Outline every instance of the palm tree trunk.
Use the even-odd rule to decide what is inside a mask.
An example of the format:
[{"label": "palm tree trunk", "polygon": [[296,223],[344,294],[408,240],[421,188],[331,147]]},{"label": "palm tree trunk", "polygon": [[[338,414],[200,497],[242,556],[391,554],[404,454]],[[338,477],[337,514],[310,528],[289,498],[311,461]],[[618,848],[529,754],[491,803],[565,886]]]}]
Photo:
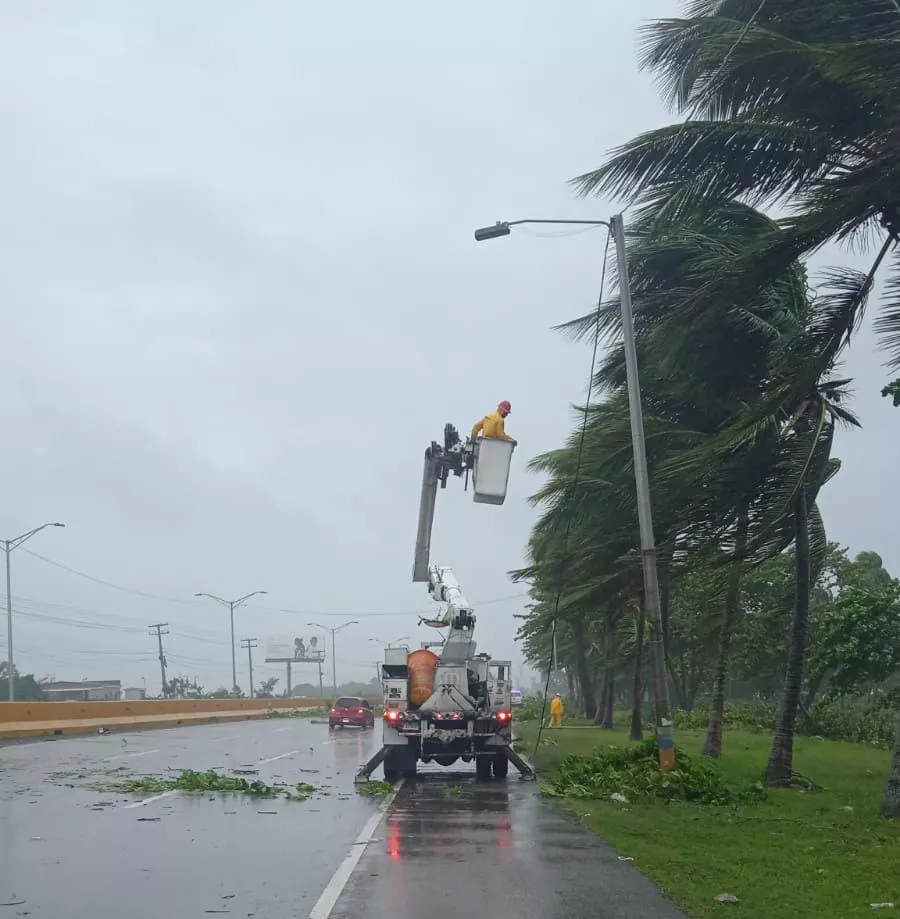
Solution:
[{"label": "palm tree trunk", "polygon": [[634,660],[634,675],[632,709],[630,731],[630,740],[639,741],[643,739],[642,723],[643,725],[642,711],[643,681],[642,679],[645,618],[644,602],[642,597],[637,623],[636,644]]},{"label": "palm tree trunk", "polygon": [[889,774],[882,801],[882,815],[889,819],[900,819],[900,711],[897,716],[893,749]]},{"label": "palm tree trunk", "polygon": [[808,513],[806,489],[801,484],[795,499],[794,515],[796,572],[795,577],[795,601],[790,644],[781,705],[769,759],[764,774],[766,785],[788,785],[793,777],[793,742],[800,699],[806,652],[808,643],[810,578]]},{"label": "palm tree trunk", "polygon": [[585,717],[590,717],[596,710],[597,705],[587,656],[585,627],[583,618],[579,616],[573,623],[574,651],[578,682],[580,686]]},{"label": "palm tree trunk", "polygon": [[722,752],[724,724],[724,711],[727,692],[728,670],[733,633],[738,619],[740,603],[740,590],[749,521],[746,503],[739,506],[733,557],[720,630],[707,732],[701,755],[720,759]]}]

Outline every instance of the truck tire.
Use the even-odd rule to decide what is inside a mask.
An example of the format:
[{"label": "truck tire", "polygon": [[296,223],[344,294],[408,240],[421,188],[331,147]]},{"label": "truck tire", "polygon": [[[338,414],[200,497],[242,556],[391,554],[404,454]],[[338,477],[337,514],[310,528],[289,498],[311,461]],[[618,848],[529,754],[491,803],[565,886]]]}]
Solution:
[{"label": "truck tire", "polygon": [[391,750],[385,758],[383,768],[385,780],[390,783],[394,783],[399,779],[401,770],[401,757],[396,750]]},{"label": "truck tire", "polygon": [[509,761],[504,752],[499,752],[494,754],[491,759],[493,774],[497,779],[502,779],[507,777],[509,766]]},{"label": "truck tire", "polygon": [[476,777],[479,779],[491,779],[492,755],[481,755],[476,757],[475,763],[476,765]]}]

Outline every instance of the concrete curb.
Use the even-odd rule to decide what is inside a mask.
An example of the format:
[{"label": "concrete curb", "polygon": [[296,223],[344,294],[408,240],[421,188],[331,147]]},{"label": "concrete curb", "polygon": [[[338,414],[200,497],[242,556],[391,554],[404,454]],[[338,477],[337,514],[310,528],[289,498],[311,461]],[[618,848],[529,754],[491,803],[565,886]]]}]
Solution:
[{"label": "concrete curb", "polygon": [[262,720],[270,717],[267,710],[237,710],[233,711],[171,714],[143,716],[128,716],[60,721],[8,722],[0,725],[0,740],[39,739],[96,733],[102,729],[111,730],[141,730],[187,726],[193,726],[249,720]]}]

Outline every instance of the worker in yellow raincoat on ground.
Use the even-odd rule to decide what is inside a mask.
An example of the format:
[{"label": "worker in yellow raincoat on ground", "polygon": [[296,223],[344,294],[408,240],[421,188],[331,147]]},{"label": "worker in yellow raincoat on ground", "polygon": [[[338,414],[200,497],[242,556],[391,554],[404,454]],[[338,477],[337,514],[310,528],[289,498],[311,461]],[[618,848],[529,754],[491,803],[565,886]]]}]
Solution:
[{"label": "worker in yellow raincoat on ground", "polygon": [[550,717],[548,727],[553,728],[561,728],[565,711],[565,704],[560,694],[558,692],[551,701],[550,706]]},{"label": "worker in yellow raincoat on ground", "polygon": [[493,438],[512,441],[514,439],[505,433],[505,418],[511,413],[511,405],[509,401],[504,400],[499,403],[497,410],[476,422],[471,431],[470,439],[475,442],[480,432],[483,438]]}]

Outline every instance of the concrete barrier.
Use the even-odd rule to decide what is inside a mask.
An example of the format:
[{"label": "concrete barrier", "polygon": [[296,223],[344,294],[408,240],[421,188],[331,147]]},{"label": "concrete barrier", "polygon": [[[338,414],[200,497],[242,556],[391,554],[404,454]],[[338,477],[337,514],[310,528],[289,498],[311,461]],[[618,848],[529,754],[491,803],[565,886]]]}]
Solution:
[{"label": "concrete barrier", "polygon": [[302,698],[265,698],[261,699],[185,699],[96,702],[0,702],[0,724],[19,722],[64,722],[72,720],[99,719],[124,719],[135,717],[193,714],[242,711],[252,713],[280,709],[296,709],[322,707],[329,704],[330,700]]}]

